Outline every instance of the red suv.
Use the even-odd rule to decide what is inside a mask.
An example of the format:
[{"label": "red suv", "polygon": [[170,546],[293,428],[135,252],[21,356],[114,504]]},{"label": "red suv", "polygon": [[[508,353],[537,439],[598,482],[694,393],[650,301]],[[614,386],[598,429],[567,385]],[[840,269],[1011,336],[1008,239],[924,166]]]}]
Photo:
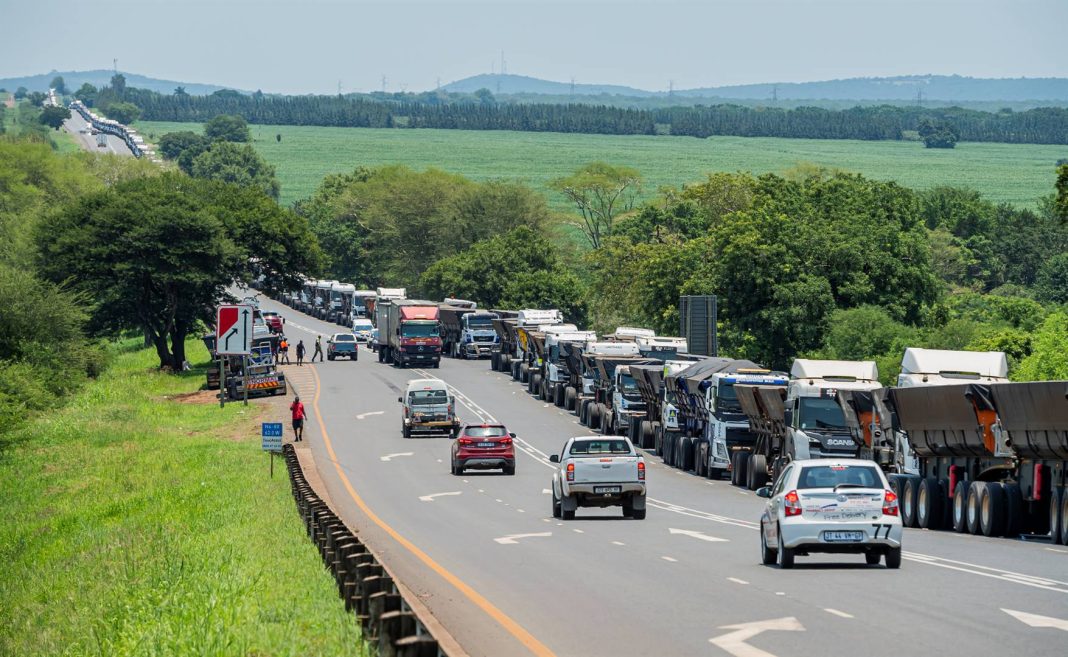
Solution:
[{"label": "red suv", "polygon": [[515,471],[514,433],[509,433],[503,425],[468,425],[458,435],[452,445],[451,469],[453,475],[462,475],[465,469],[501,469],[505,475],[514,475]]}]

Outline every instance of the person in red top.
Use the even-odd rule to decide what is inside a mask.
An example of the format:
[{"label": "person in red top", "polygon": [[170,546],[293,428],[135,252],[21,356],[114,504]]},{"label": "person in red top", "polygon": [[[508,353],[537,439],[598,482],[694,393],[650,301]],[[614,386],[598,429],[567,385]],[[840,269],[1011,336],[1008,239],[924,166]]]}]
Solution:
[{"label": "person in red top", "polygon": [[304,406],[300,400],[299,396],[295,396],[294,402],[292,403],[290,408],[292,417],[292,424],[295,434],[295,442],[302,441],[304,421],[306,417]]}]

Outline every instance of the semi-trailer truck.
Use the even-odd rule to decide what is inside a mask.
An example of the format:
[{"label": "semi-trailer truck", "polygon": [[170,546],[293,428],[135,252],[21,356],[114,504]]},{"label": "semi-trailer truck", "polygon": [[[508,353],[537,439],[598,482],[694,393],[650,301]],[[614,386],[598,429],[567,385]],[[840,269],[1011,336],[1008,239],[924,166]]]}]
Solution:
[{"label": "semi-trailer truck", "polygon": [[492,312],[482,311],[469,307],[456,306],[452,302],[457,300],[447,300],[439,306],[442,325],[443,353],[451,357],[464,359],[490,357],[497,342],[497,334],[493,327],[493,320],[498,319],[498,315]]},{"label": "semi-trailer truck", "polygon": [[428,301],[385,298],[379,298],[376,307],[380,346],[379,353],[379,360],[400,367],[412,365],[425,365],[436,368],[440,366],[442,342],[440,335],[439,306],[435,303]]}]

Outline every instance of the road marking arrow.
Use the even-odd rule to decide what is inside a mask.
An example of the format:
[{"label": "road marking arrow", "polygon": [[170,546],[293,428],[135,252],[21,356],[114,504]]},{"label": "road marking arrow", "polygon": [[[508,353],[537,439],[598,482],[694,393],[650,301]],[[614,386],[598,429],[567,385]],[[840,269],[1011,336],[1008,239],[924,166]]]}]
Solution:
[{"label": "road marking arrow", "polygon": [[1001,608],[1001,610],[1020,621],[1032,627],[1039,628],[1052,628],[1064,631],[1068,631],[1068,620],[1061,619],[1019,611]]},{"label": "road marking arrow", "polygon": [[408,456],[412,456],[415,454],[412,452],[406,452],[402,453],[396,453],[385,455],[380,457],[380,460],[384,462],[388,462],[397,457]]},{"label": "road marking arrow", "polygon": [[770,653],[745,643],[749,640],[766,631],[805,631],[802,625],[795,617],[782,618],[723,626],[718,629],[735,630],[726,634],[709,639],[709,642],[736,657],[776,657]]},{"label": "road marking arrow", "polygon": [[432,502],[435,498],[447,496],[455,496],[463,494],[459,491],[452,492],[446,492],[428,495],[420,496],[419,499],[425,502]]},{"label": "road marking arrow", "polygon": [[515,534],[493,539],[500,544],[517,544],[520,539],[542,537],[548,537],[553,534],[550,532],[541,532],[535,533]]},{"label": "road marking arrow", "polygon": [[374,412],[369,412],[358,414],[354,417],[359,420],[362,420],[368,417],[372,416],[381,415],[385,413],[384,411],[376,411]]},{"label": "road marking arrow", "polygon": [[669,528],[669,533],[673,535],[683,535],[709,542],[729,542],[729,539],[725,539],[711,536],[698,531],[677,529],[675,528]]}]

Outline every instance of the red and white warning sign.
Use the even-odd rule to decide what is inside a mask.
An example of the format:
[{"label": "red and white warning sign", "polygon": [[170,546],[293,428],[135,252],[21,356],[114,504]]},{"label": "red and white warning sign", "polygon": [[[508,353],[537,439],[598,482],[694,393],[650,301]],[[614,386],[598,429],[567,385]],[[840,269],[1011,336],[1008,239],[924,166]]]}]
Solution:
[{"label": "red and white warning sign", "polygon": [[248,355],[250,351],[253,333],[254,317],[254,308],[250,305],[224,305],[217,308],[216,337],[217,353],[225,355]]}]

